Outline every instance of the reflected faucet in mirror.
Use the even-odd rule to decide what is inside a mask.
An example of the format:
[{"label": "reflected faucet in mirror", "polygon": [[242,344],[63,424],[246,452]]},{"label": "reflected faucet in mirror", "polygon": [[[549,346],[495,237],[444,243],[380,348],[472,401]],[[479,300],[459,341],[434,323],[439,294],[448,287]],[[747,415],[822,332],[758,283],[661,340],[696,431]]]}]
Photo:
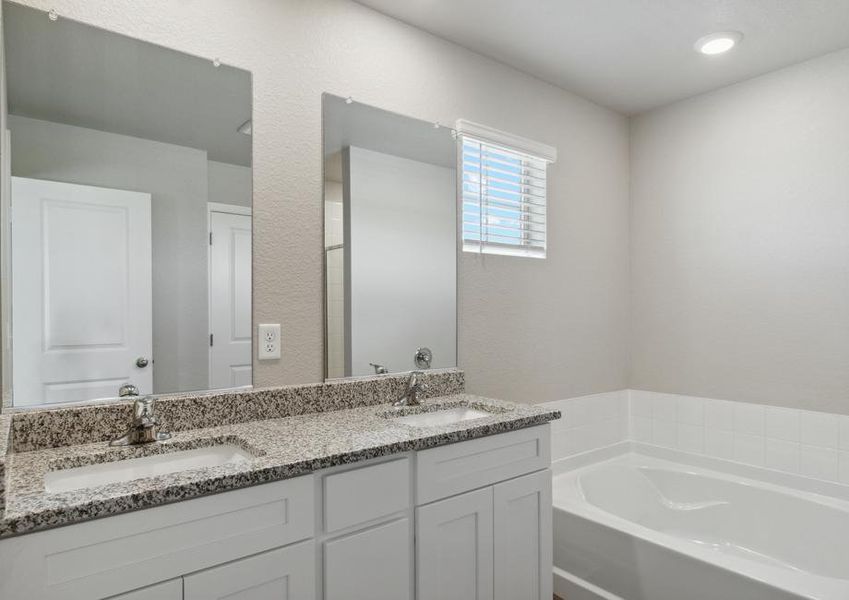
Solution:
[{"label": "reflected faucet in mirror", "polygon": [[132,397],[139,396],[139,390],[135,385],[128,383],[122,385],[119,389],[118,394],[120,398],[127,397]]},{"label": "reflected faucet in mirror", "polygon": [[430,369],[433,356],[432,351],[426,347],[419,347],[416,351],[414,358],[414,362],[417,368],[422,369]]}]

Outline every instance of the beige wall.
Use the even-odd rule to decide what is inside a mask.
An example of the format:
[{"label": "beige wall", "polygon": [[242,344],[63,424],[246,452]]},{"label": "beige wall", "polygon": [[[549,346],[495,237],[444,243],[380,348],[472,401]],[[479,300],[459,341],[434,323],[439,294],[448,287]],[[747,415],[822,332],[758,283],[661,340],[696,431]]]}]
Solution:
[{"label": "beige wall", "polygon": [[639,116],[632,122],[632,388],[849,413],[849,209],[849,49]]},{"label": "beige wall", "polygon": [[557,146],[559,159],[550,174],[550,247],[547,261],[464,256],[460,265],[460,366],[466,369],[469,390],[515,400],[533,402],[622,388],[627,384],[628,262],[628,120],[531,77],[409,27],[346,0],[216,0],[194,1],[154,0],[26,0],[26,4],[180,50],[221,60],[253,72],[254,92],[255,322],[282,322],[284,360],[255,364],[255,382],[260,385],[317,381],[322,378],[321,93],[325,91],[423,119],[450,123],[462,117]]}]

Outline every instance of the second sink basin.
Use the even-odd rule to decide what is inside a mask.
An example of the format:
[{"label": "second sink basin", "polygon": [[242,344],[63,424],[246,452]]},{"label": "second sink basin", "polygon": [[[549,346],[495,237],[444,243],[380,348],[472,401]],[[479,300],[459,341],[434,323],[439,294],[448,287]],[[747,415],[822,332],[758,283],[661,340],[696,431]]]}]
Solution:
[{"label": "second sink basin", "polygon": [[465,421],[483,418],[507,412],[507,409],[496,406],[487,406],[465,403],[459,404],[444,405],[434,404],[425,404],[419,407],[404,408],[400,414],[392,411],[383,413],[383,416],[397,423],[413,427],[433,427],[446,426]]},{"label": "second sink basin", "polygon": [[45,490],[49,493],[64,492],[168,474],[191,469],[219,466],[232,463],[249,461],[255,457],[239,447],[231,444],[219,444],[188,450],[181,450],[141,457],[120,460],[46,472],[45,478]]},{"label": "second sink basin", "polygon": [[400,423],[420,427],[428,427],[448,425],[457,422],[486,417],[492,416],[492,413],[468,407],[458,407],[449,409],[426,412],[399,417],[394,420]]}]

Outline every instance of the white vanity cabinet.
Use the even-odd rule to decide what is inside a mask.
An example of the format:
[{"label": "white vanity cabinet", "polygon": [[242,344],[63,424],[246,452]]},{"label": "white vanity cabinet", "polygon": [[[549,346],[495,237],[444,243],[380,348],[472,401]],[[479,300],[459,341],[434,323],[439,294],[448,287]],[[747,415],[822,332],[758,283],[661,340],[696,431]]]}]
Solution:
[{"label": "white vanity cabinet", "polygon": [[413,539],[410,518],[401,518],[328,541],[324,544],[323,580],[323,599],[328,600],[351,600],[359,598],[371,600],[413,600]]},{"label": "white vanity cabinet", "polygon": [[[312,475],[300,477],[198,498],[58,528],[0,540],[0,599],[9,600],[92,600],[112,597],[138,590],[135,597],[171,599],[175,585],[167,583],[145,590],[149,586],[195,574],[201,574],[213,567],[314,538],[316,504]],[[287,554],[271,573],[284,573],[291,568],[286,561],[296,560]],[[258,578],[256,584],[265,584],[264,578]]]},{"label": "white vanity cabinet", "polygon": [[323,498],[323,521],[320,531],[321,559],[320,596],[325,600],[412,600],[414,596],[413,572],[414,568],[413,550],[412,478],[415,455],[412,453],[375,460],[358,466],[332,469],[317,475],[318,494]]},{"label": "white vanity cabinet", "polygon": [[465,492],[416,507],[417,600],[546,600],[552,597],[552,519],[549,427],[545,425],[419,452],[417,497],[428,500],[446,493]]},{"label": "white vanity cabinet", "polygon": [[551,472],[546,469],[493,486],[494,546],[494,600],[535,600],[552,597],[552,548],[553,540]]},{"label": "white vanity cabinet", "polygon": [[0,599],[5,600],[217,600],[547,600],[551,599],[551,500],[549,425],[542,425],[477,439],[340,466],[295,478],[0,540]]},{"label": "white vanity cabinet", "polygon": [[493,574],[494,529],[492,488],[485,488],[417,508],[417,588],[419,600],[492,600],[494,583]]}]

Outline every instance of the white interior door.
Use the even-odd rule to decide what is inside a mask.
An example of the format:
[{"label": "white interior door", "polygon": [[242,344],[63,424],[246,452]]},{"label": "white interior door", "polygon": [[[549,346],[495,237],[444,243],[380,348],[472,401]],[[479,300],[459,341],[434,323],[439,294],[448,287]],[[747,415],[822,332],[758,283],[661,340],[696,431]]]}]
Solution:
[{"label": "white interior door", "polygon": [[[137,386],[142,394],[152,393],[151,195],[143,193],[14,177],[12,181],[12,256],[13,386],[16,406],[57,403],[116,396],[120,386],[128,382]],[[146,367],[136,366],[138,357],[150,360]]]},{"label": "white interior door", "polygon": [[210,210],[210,335],[210,389],[229,388],[252,385],[252,320],[251,223],[250,208],[214,206]]}]

